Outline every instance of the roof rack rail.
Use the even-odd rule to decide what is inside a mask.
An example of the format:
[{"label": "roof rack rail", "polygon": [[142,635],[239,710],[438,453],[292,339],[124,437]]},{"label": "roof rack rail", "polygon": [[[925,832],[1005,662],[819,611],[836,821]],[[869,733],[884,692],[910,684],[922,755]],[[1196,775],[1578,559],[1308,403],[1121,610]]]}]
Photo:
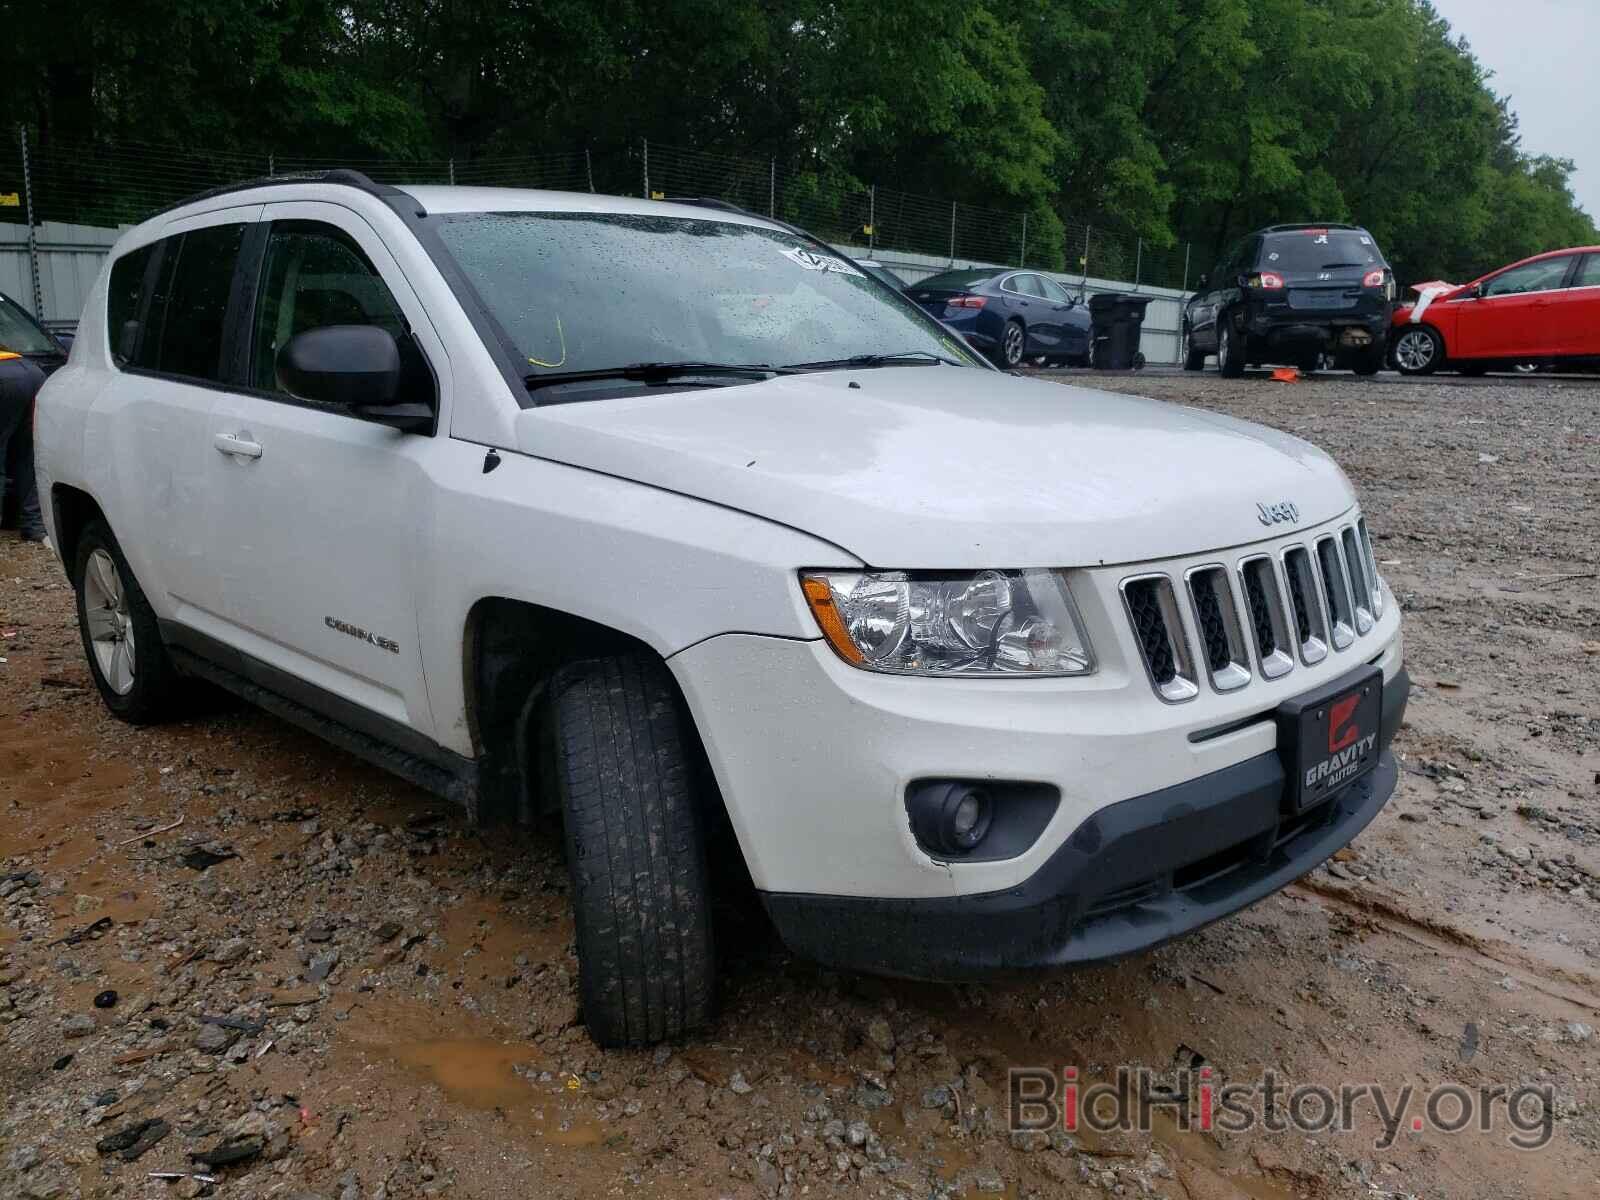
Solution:
[{"label": "roof rack rail", "polygon": [[413,206],[416,216],[426,216],[426,212],[413,196],[392,185],[377,183],[365,174],[351,169],[340,168],[324,171],[285,173],[243,180],[209,189],[184,197],[153,213],[151,217],[160,216],[193,203],[251,189],[289,183],[317,183],[351,187],[378,198],[397,208],[403,205]]}]

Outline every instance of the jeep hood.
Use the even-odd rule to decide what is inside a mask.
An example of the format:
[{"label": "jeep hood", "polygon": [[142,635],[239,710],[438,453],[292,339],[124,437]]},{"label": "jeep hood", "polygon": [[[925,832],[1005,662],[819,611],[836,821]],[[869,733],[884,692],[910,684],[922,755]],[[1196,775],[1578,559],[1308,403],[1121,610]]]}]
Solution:
[{"label": "jeep hood", "polygon": [[828,540],[870,565],[891,568],[1019,568],[1123,563],[1204,552],[1282,535],[1290,525],[1265,526],[1257,505],[1294,504],[1300,529],[1334,518],[1355,503],[1348,480],[1327,455],[1296,437],[1212,413],[1150,400],[969,369],[917,366],[785,376],[746,385],[670,391],[528,409],[516,418],[517,447],[524,453],[677,492],[760,516]]}]

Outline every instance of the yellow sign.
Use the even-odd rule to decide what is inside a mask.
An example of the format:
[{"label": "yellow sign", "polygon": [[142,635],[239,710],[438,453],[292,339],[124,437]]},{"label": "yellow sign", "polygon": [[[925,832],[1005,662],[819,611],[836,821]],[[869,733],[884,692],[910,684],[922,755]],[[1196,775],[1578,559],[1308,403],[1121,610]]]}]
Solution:
[{"label": "yellow sign", "polygon": [[18,193],[12,192],[10,193],[0,193],[0,206],[7,207],[21,207],[21,199]]},{"label": "yellow sign", "polygon": [[875,231],[874,225],[867,224],[862,227],[863,234],[870,237],[874,235]]},{"label": "yellow sign", "polygon": [[662,192],[652,190],[651,195],[651,200],[664,200],[666,195]]}]

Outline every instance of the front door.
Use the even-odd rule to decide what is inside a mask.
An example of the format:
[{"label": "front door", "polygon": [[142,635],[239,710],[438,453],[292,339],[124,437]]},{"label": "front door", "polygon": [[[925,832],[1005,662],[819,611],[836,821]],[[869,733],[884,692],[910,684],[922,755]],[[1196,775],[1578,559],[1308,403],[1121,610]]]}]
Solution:
[{"label": "front door", "polygon": [[1039,336],[1039,322],[1047,320],[1046,306],[1042,296],[1042,289],[1029,283],[1032,278],[1030,273],[1017,273],[1003,279],[1000,288],[1003,298],[1004,315],[1008,320],[1014,318],[1022,321],[1025,333],[1023,358],[1041,353],[1044,349]]},{"label": "front door", "polygon": [[1059,353],[1072,356],[1086,356],[1089,352],[1087,331],[1073,321],[1073,313],[1076,303],[1063,287],[1047,277],[1038,276],[1045,293],[1045,299],[1051,310],[1051,322],[1055,337],[1055,346]]},{"label": "front door", "polygon": [[269,204],[263,216],[268,225],[247,345],[239,349],[248,390],[221,396],[212,414],[212,486],[207,490],[222,506],[212,519],[232,643],[247,656],[244,668],[266,687],[359,725],[363,712],[388,719],[380,731],[392,738],[399,726],[432,737],[417,626],[416,596],[431,534],[432,490],[426,464],[435,439],[362,420],[343,408],[294,399],[277,383],[275,355],[292,336],[323,325],[374,324],[397,336],[412,391],[442,395],[448,386],[447,360],[419,304],[380,239],[362,219],[337,206],[315,203]]},{"label": "front door", "polygon": [[1460,300],[1456,344],[1450,347],[1451,357],[1500,359],[1535,358],[1551,352],[1550,312],[1554,294],[1561,288],[1574,259],[1570,254],[1540,260],[1514,267],[1484,281],[1480,298]]}]

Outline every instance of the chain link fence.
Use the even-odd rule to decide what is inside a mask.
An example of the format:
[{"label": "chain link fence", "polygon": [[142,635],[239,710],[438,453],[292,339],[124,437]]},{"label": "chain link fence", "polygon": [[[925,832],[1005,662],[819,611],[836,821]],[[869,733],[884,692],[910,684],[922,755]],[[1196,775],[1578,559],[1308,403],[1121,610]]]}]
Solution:
[{"label": "chain link fence", "polygon": [[519,156],[395,159],[310,158],[283,154],[204,150],[129,142],[79,142],[41,138],[31,128],[15,127],[0,154],[0,223],[26,227],[34,296],[38,308],[40,272],[36,233],[44,224],[112,230],[133,223],[198,192],[248,179],[352,168],[384,183],[504,186],[652,197],[716,199],[805,228],[825,241],[911,265],[920,277],[944,264],[1019,265],[1050,272],[1068,283],[1081,278],[1084,291],[1112,281],[1118,290],[1188,289],[1203,266],[1187,244],[1163,246],[1058,212],[1007,210],[864,183],[824,164],[725,154],[640,141],[621,146]]}]

